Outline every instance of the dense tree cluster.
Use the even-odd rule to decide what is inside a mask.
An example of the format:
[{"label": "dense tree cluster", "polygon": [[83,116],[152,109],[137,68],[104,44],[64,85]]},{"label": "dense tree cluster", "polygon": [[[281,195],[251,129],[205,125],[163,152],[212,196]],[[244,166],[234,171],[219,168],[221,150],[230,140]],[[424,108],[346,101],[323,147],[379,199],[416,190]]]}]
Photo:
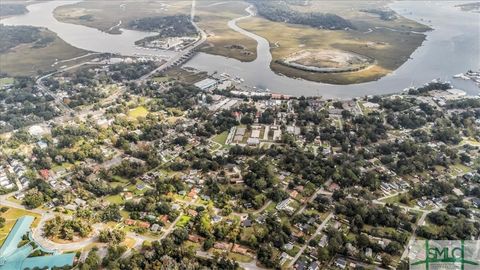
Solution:
[{"label": "dense tree cluster", "polygon": [[176,37],[191,36],[197,33],[196,29],[190,20],[190,16],[186,15],[174,15],[170,16],[165,16],[147,17],[134,20],[129,22],[128,26],[133,29],[142,31],[155,32],[159,32],[159,35],[148,38],[154,40],[155,39],[167,37]]},{"label": "dense tree cluster", "polygon": [[56,216],[53,219],[46,221],[43,230],[45,237],[57,237],[61,239],[68,240],[72,240],[75,235],[82,237],[86,237],[91,233],[92,229],[91,225],[87,221],[80,219],[75,218],[71,220],[66,220],[60,216]]},{"label": "dense tree cluster", "polygon": [[[40,32],[39,28],[34,27],[30,26],[9,26],[0,24],[0,52],[5,52],[8,50],[21,44],[32,43],[36,41],[41,38]],[[0,9],[3,13],[4,6],[2,5]]]},{"label": "dense tree cluster", "polygon": [[0,131],[8,131],[12,129],[17,129],[32,124],[47,120],[47,121],[58,115],[58,111],[52,103],[53,98],[47,95],[43,95],[34,85],[33,78],[21,77],[16,78],[12,89],[4,91],[0,91],[0,100],[3,100],[0,104],[0,121],[4,121],[8,125],[0,127]]},{"label": "dense tree cluster", "polygon": [[460,239],[473,239],[479,235],[480,229],[480,223],[476,222],[472,222],[468,220],[465,216],[461,216],[453,217],[443,211],[433,212],[428,214],[427,217],[430,222],[440,228],[436,229],[432,228],[432,226],[420,226],[417,230],[418,235],[427,239],[449,240]]},{"label": "dense tree cluster", "polygon": [[272,21],[306,25],[318,28],[323,28],[337,30],[341,30],[346,28],[355,29],[355,28],[351,22],[337,15],[328,13],[303,13],[290,8],[285,1],[274,1],[274,2],[266,0],[250,0],[251,3],[254,4],[257,10],[258,14]]},{"label": "dense tree cluster", "polygon": [[11,3],[1,3],[0,6],[0,17],[15,15],[24,14],[28,12],[28,11],[25,6],[26,5],[21,4]]}]

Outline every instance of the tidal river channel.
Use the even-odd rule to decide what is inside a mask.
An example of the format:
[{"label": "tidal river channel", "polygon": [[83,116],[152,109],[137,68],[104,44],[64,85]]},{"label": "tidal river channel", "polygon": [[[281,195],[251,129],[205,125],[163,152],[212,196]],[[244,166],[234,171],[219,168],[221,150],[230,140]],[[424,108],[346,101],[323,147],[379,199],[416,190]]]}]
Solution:
[{"label": "tidal river channel", "polygon": [[[400,91],[413,85],[421,85],[434,79],[449,80],[458,88],[464,90],[471,95],[478,95],[480,92],[478,87],[470,81],[452,79],[452,75],[465,72],[470,69],[475,70],[480,69],[480,13],[465,12],[455,7],[461,1],[395,1],[389,6],[401,15],[423,23],[427,22],[434,29],[426,33],[426,41],[412,54],[410,59],[394,72],[376,81],[349,85],[334,85],[291,78],[274,73],[270,68],[271,55],[268,40],[241,28],[235,23],[251,15],[246,10],[245,16],[228,22],[229,27],[257,41],[257,59],[252,62],[241,62],[235,59],[203,53],[199,53],[184,65],[211,73],[215,72],[224,73],[243,78],[245,84],[260,89],[268,89],[273,92],[297,96],[303,95],[308,96],[320,95],[329,98],[348,98],[374,94],[386,94]],[[27,6],[29,13],[4,19],[0,23],[8,25],[29,25],[48,28],[68,43],[76,47],[91,51],[116,53],[127,56],[142,55],[155,55],[161,57],[171,57],[175,52],[144,49],[134,45],[135,41],[154,34],[122,29],[122,35],[113,35],[85,26],[59,22],[52,16],[55,7],[75,3],[71,1],[48,1]]]}]

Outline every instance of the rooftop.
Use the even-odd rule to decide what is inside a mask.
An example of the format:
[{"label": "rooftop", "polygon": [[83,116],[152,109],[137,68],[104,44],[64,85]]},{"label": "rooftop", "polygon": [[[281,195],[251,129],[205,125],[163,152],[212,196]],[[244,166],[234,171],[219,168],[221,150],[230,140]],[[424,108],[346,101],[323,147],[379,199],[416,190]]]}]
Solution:
[{"label": "rooftop", "polygon": [[52,251],[45,250],[41,247],[37,247],[34,249],[40,249],[47,253],[52,253],[52,255],[32,257],[28,257],[34,250],[33,245],[28,243],[20,247],[17,247],[22,240],[23,236],[30,232],[30,227],[34,220],[34,217],[30,216],[23,216],[17,220],[14,226],[8,235],[0,250],[0,270],[27,269],[42,268],[46,268],[50,269],[54,267],[61,267],[67,265],[71,265],[72,267],[75,255],[74,253],[62,254],[57,255]]}]

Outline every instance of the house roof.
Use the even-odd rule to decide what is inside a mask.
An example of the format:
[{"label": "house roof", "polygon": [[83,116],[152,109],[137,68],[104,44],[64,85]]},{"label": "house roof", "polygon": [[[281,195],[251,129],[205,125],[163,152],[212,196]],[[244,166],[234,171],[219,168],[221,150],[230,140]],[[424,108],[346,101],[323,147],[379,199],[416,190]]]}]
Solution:
[{"label": "house roof", "polygon": [[30,231],[30,227],[34,220],[34,216],[23,216],[17,220],[14,226],[0,249],[0,270],[19,269],[23,269],[46,268],[50,269],[54,267],[60,267],[68,265],[72,267],[75,255],[74,253],[62,254],[56,254],[52,251],[46,250],[40,246],[36,248],[48,253],[52,253],[52,255],[32,257],[28,257],[34,250],[32,244],[25,244],[19,248],[18,244],[22,241],[22,237]]}]

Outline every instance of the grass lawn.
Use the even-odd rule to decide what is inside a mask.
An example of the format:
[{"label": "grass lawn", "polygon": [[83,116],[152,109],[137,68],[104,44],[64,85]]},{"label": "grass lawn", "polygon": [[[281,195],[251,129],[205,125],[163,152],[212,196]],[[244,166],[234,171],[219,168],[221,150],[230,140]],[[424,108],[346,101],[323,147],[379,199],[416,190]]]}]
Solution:
[{"label": "grass lawn", "polygon": [[414,206],[414,204],[413,200],[408,203],[410,204],[405,204],[400,202],[400,197],[405,194],[398,194],[392,197],[390,197],[380,200],[386,203],[399,204],[410,206]]},{"label": "grass lawn", "polygon": [[132,249],[135,245],[136,241],[132,238],[128,237],[127,236],[123,242],[123,244],[127,246],[128,248]]},{"label": "grass lawn", "polygon": [[292,249],[288,251],[286,251],[286,253],[293,257],[299,252],[300,248],[295,245],[294,245]]},{"label": "grass lawn", "polygon": [[222,145],[223,146],[224,146],[229,132],[227,131],[225,131],[221,133],[216,135],[212,138],[212,140]]},{"label": "grass lawn", "polygon": [[464,165],[460,164],[457,164],[453,165],[453,169],[454,167],[455,169],[463,174],[467,173],[471,171],[472,171],[472,169]]},{"label": "grass lawn", "polygon": [[146,115],[150,112],[143,106],[139,106],[135,108],[130,110],[128,114],[129,117],[133,118],[146,117]]},{"label": "grass lawn", "polygon": [[124,210],[120,210],[120,215],[121,213],[122,218],[127,219],[130,217],[129,214],[129,212]]},{"label": "grass lawn", "polygon": [[118,182],[125,184],[129,183],[129,180],[123,177],[116,175],[115,175],[111,177],[113,178],[113,179]]},{"label": "grass lawn", "polygon": [[54,166],[53,168],[52,166],[52,170],[55,172],[58,172],[62,170],[63,169],[69,170],[70,169],[73,167],[73,164],[67,163],[62,163],[64,164]]},{"label": "grass lawn", "polygon": [[120,196],[122,195],[112,195],[107,197],[106,196],[105,200],[113,204],[123,204],[124,201],[122,197]]},{"label": "grass lawn", "polygon": [[188,248],[192,247],[195,251],[196,250],[201,247],[201,244],[199,243],[197,243],[189,241],[185,241],[183,244],[183,247],[188,249]]},{"label": "grass lawn", "polygon": [[188,216],[184,215],[183,214],[178,222],[177,221],[176,227],[185,227],[187,225],[191,218]]},{"label": "grass lawn", "polygon": [[[471,138],[467,138],[465,137],[460,144],[462,145],[467,144],[474,146],[480,146],[480,142],[476,141],[476,140]],[[1,85],[1,80],[0,82],[0,87]]]},{"label": "grass lawn", "polygon": [[154,77],[153,80],[157,82],[165,82],[171,79],[167,76],[163,76],[161,77]]},{"label": "grass lawn", "polygon": [[244,255],[231,252],[228,255],[229,258],[239,262],[245,263],[249,263],[250,262],[254,260],[251,257]]},{"label": "grass lawn", "polygon": [[32,224],[32,228],[35,228],[38,224],[40,219],[40,215],[26,210],[8,207],[9,208],[5,213],[1,213],[1,216],[6,219],[5,226],[2,228],[0,228],[0,246],[4,241],[10,231],[14,225],[17,219],[23,216],[28,215],[35,217],[35,219],[33,223]]},{"label": "grass lawn", "polygon": [[14,78],[10,77],[6,77],[4,78],[0,78],[0,87],[1,89],[4,85],[13,84],[14,82]]}]

